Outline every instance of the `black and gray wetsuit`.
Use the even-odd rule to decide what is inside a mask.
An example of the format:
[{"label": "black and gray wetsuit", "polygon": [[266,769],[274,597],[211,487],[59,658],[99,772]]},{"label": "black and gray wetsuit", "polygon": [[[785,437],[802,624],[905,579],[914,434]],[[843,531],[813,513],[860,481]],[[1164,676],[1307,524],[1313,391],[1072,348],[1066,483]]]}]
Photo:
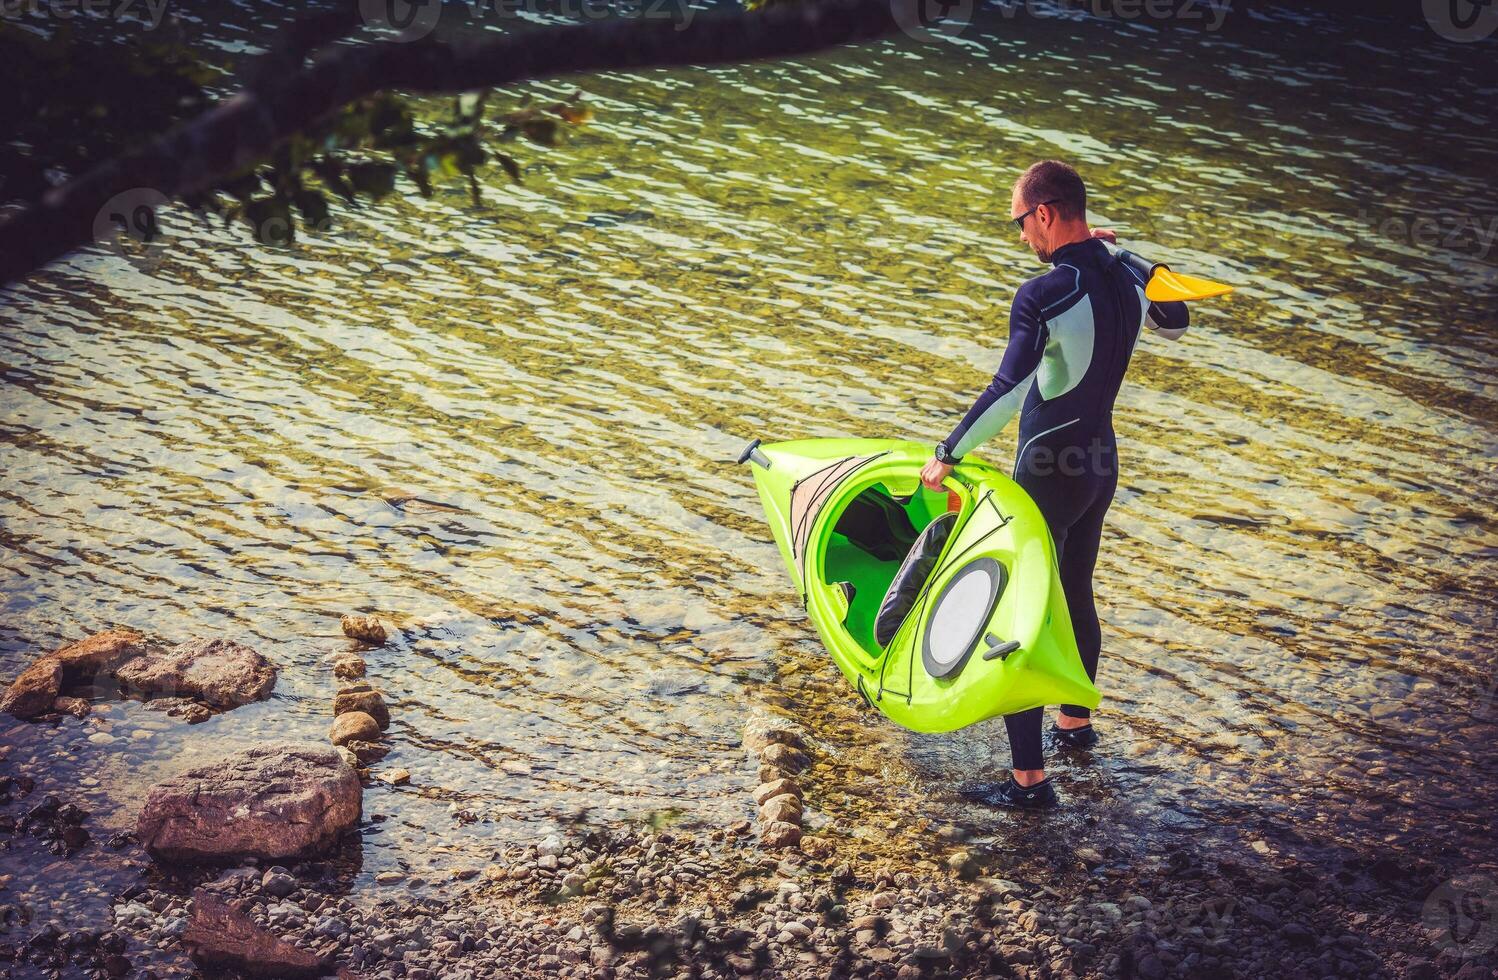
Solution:
[{"label": "black and gray wetsuit", "polygon": [[[1089,675],[1095,679],[1101,639],[1091,583],[1105,514],[1117,484],[1117,463],[1111,411],[1138,338],[1145,326],[1172,340],[1184,333],[1189,318],[1184,302],[1152,303],[1144,295],[1147,272],[1121,260],[1103,241],[1094,239],[1061,247],[1051,256],[1054,269],[1020,286],[1011,309],[1009,342],[995,377],[937,451],[938,458],[952,463],[999,433],[1019,413],[1019,446],[1013,478],[1033,497],[1051,529],[1060,565],[1060,575],[1081,656]],[[1042,769],[1041,708],[1006,717],[1015,769]],[[1086,708],[1062,706],[1063,714],[1087,718]]]}]

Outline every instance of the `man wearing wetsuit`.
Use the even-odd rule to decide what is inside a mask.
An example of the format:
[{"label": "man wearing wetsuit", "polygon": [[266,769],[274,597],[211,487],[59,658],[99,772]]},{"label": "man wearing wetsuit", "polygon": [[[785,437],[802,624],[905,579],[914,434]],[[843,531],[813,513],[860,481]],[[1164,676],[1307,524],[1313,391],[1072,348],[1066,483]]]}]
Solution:
[{"label": "man wearing wetsuit", "polygon": [[[1145,325],[1171,340],[1183,334],[1189,317],[1184,302],[1152,303],[1144,295],[1146,276],[1114,256],[1112,232],[1087,228],[1085,185],[1075,170],[1064,162],[1044,161],[1029,167],[1014,185],[1011,212],[1023,240],[1052,270],[1019,286],[1011,311],[1009,341],[996,375],[921,472],[922,482],[935,491],[960,458],[1003,430],[1022,407],[1014,478],[1038,504],[1054,539],[1061,580],[1080,654],[1089,676],[1095,679],[1102,638],[1091,586],[1103,521],[1117,485],[1116,447],[1110,414],[1134,347]],[[1005,717],[1012,753],[1012,775],[1004,782],[964,787],[964,795],[998,806],[1047,807],[1059,801],[1043,770],[1042,707]],[[1063,704],[1050,733],[1063,748],[1089,748],[1098,740],[1086,708]]]}]

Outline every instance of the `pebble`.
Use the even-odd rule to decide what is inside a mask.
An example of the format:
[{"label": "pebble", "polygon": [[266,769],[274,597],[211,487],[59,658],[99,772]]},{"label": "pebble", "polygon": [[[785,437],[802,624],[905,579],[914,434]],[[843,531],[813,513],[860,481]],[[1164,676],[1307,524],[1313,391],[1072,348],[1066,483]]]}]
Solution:
[{"label": "pebble", "polygon": [[398,786],[408,784],[411,778],[411,773],[405,768],[395,768],[379,770],[373,774],[373,779],[392,786]]},{"label": "pebble", "polygon": [[980,869],[979,862],[967,851],[956,851],[948,857],[947,862],[949,869],[962,878],[975,878]]},{"label": "pebble", "polygon": [[802,834],[801,828],[795,824],[783,821],[773,821],[763,825],[760,832],[761,844],[770,849],[795,846],[800,842]]},{"label": "pebble", "polygon": [[144,905],[135,902],[131,902],[114,908],[114,920],[117,925],[129,928],[138,928],[144,925],[154,923],[154,915],[151,909]]},{"label": "pebble", "polygon": [[1049,925],[1047,917],[1034,908],[1022,913],[1017,922],[1024,931],[1032,934],[1039,933],[1047,929]]},{"label": "pebble", "polygon": [[333,670],[336,677],[342,679],[355,679],[364,677],[367,670],[367,665],[364,659],[354,654],[343,654],[336,658],[333,664]]},{"label": "pebble", "polygon": [[762,805],[771,799],[785,794],[800,797],[801,791],[797,783],[789,778],[781,778],[762,783],[756,788],[753,795],[757,806]]},{"label": "pebble", "polygon": [[1003,897],[1022,894],[1023,890],[1019,885],[1006,879],[990,877],[981,877],[975,882],[987,892]]},{"label": "pebble", "polygon": [[326,916],[319,920],[313,929],[316,935],[336,939],[348,935],[351,930],[349,924],[343,919],[332,916]]},{"label": "pebble", "polygon": [[781,794],[765,802],[759,809],[759,819],[766,823],[781,821],[800,824],[803,812],[801,802],[799,798],[790,794]]},{"label": "pebble", "polygon": [[380,738],[381,730],[377,721],[367,713],[356,711],[348,711],[335,717],[329,733],[330,740],[336,745],[344,745],[353,741],[374,741]]},{"label": "pebble", "polygon": [[800,728],[779,720],[757,719],[746,726],[744,737],[744,745],[751,752],[758,753],[771,744],[781,744],[797,749],[805,749],[806,739]]},{"label": "pebble", "polygon": [[390,722],[390,713],[382,695],[364,683],[359,690],[344,690],[336,694],[333,703],[333,712],[335,716],[356,712],[361,712],[373,718],[381,731],[388,729]]},{"label": "pebble", "polygon": [[760,752],[760,760],[779,771],[792,774],[803,771],[810,766],[810,759],[801,751],[788,745],[780,743],[772,743]]},{"label": "pebble", "polygon": [[1305,926],[1296,922],[1289,922],[1280,928],[1278,935],[1293,947],[1307,948],[1316,946],[1316,936]]},{"label": "pebble", "polygon": [[345,635],[352,639],[374,645],[383,645],[387,640],[387,631],[376,616],[344,615],[341,620],[341,628]]},{"label": "pebble", "polygon": [[264,891],[276,897],[285,897],[291,894],[298,886],[297,880],[283,868],[273,867],[266,871],[262,879],[261,886]]}]

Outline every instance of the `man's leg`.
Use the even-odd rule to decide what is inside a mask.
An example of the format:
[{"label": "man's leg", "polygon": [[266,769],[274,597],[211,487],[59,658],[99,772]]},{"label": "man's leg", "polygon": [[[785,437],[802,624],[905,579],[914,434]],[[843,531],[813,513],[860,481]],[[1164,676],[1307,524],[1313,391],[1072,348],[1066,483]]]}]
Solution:
[{"label": "man's leg", "polygon": [[[1067,533],[1065,551],[1058,548],[1061,581],[1081,659],[1090,679],[1095,681],[1101,649],[1101,632],[1093,592],[1093,575],[1099,550],[1104,517],[1110,505],[1116,485],[1116,476],[1106,479],[1093,502]],[[1057,722],[1058,728],[1069,729],[1085,727],[1090,723],[1090,712],[1086,707],[1062,704]]]},{"label": "man's leg", "polygon": [[[1015,781],[1022,786],[1035,785],[1045,779],[1042,729],[1044,718],[1044,708],[1039,707],[1003,717],[1011,748],[1011,764]],[[1047,517],[1059,556],[1069,536],[1069,530],[1043,511],[1043,516]]]},{"label": "man's leg", "polygon": [[1039,707],[1003,717],[1010,743],[1014,779],[1022,786],[1030,786],[1040,782],[1045,778],[1042,739],[1043,708]]}]

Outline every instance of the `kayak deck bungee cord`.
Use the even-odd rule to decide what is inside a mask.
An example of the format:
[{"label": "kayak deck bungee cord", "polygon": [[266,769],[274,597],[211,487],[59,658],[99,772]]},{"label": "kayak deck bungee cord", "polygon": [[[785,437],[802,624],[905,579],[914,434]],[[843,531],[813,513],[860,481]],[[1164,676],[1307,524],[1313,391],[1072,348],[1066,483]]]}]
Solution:
[{"label": "kayak deck bungee cord", "polygon": [[932,451],[922,443],[867,439],[816,439],[762,445],[755,439],[739,458],[749,463],[773,536],[811,619],[836,664],[863,699],[899,725],[920,732],[948,732],[993,717],[1060,702],[1096,708],[1100,697],[1083,667],[1072,632],[1051,536],[1040,511],[1021,487],[997,468],[971,455],[956,466],[940,494],[921,485],[919,473]]}]

